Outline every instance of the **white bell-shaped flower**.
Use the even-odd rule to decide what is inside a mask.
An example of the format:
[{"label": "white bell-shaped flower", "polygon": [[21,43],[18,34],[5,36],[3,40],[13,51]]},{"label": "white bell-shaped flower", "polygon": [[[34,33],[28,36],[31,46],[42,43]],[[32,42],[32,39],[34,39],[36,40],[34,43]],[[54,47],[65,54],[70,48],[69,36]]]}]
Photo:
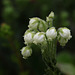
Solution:
[{"label": "white bell-shaped flower", "polygon": [[39,25],[39,21],[40,19],[36,17],[32,18],[30,18],[29,25],[27,26],[31,29],[37,29],[38,25]]},{"label": "white bell-shaped flower", "polygon": [[46,35],[48,39],[48,40],[52,40],[56,38],[57,36],[57,32],[55,28],[53,27],[52,27],[46,31]]},{"label": "white bell-shaped flower", "polygon": [[25,44],[28,44],[33,43],[33,39],[35,32],[27,32],[24,34],[24,38]]},{"label": "white bell-shaped flower", "polygon": [[21,54],[22,54],[24,59],[27,59],[30,55],[31,57],[32,51],[32,49],[28,46],[24,47],[21,49]]},{"label": "white bell-shaped flower", "polygon": [[68,28],[64,27],[65,28],[59,28],[58,31],[58,40],[61,46],[65,46],[65,45],[68,41],[69,40],[72,38],[70,30]]},{"label": "white bell-shaped flower", "polygon": [[59,33],[60,36],[64,38],[70,39],[72,37],[69,29],[65,27],[64,28],[60,28],[58,29]]},{"label": "white bell-shaped flower", "polygon": [[38,43],[42,43],[45,42],[46,38],[45,37],[45,33],[43,32],[39,32],[35,34],[33,40],[34,40],[33,43],[35,43],[37,46]]}]

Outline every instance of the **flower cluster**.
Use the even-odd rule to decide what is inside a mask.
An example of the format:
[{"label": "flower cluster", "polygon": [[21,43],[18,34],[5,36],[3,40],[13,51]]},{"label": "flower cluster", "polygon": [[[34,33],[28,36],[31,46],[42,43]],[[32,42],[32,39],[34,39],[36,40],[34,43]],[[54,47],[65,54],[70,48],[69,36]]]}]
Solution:
[{"label": "flower cluster", "polygon": [[33,30],[37,31],[35,30],[44,31],[42,32],[46,31],[46,30],[48,27],[47,23],[43,20],[39,18],[35,17],[36,18],[31,18],[29,22],[29,26],[28,24],[29,29]]},{"label": "flower cluster", "polygon": [[49,42],[54,40],[55,39],[59,41],[57,42],[59,42],[61,46],[65,46],[65,45],[68,41],[68,40],[72,39],[70,38],[72,37],[69,29],[65,27],[59,28],[58,30],[54,29],[56,28],[52,26],[51,28],[50,26],[48,25],[52,23],[49,22],[52,22],[54,17],[54,13],[52,11],[46,19],[46,21],[45,21],[41,19],[36,17],[32,18],[30,18],[29,25],[28,24],[29,29],[25,32],[24,37],[23,35],[25,43],[27,46],[22,48],[21,50],[21,54],[22,54],[24,59],[29,58],[27,57],[31,56],[32,52],[32,50],[30,46],[30,44],[34,43],[34,44],[38,45],[39,43],[41,45],[48,41],[49,41]]}]

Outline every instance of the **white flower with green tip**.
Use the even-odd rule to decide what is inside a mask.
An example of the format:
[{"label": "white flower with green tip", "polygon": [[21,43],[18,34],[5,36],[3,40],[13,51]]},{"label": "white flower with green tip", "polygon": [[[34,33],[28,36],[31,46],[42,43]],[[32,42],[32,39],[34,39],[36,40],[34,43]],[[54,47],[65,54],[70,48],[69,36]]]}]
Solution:
[{"label": "white flower with green tip", "polygon": [[28,46],[24,47],[21,49],[21,54],[22,54],[24,59],[27,59],[30,55],[31,57],[32,51],[32,49]]},{"label": "white flower with green tip", "polygon": [[65,27],[64,28],[60,28],[58,29],[59,31],[59,35],[64,38],[70,39],[72,37],[69,29]]},{"label": "white flower with green tip", "polygon": [[56,27],[52,27],[50,28],[46,31],[46,35],[48,39],[48,40],[52,40],[56,38],[57,36],[57,32],[55,28]]},{"label": "white flower with green tip", "polygon": [[72,38],[71,33],[69,29],[65,27],[61,28],[59,28],[58,31],[58,40],[60,44],[60,45],[65,46],[65,45],[68,41],[69,40]]},{"label": "white flower with green tip", "polygon": [[30,18],[29,25],[27,26],[31,29],[37,29],[39,22],[40,19],[36,17],[32,18]]},{"label": "white flower with green tip", "polygon": [[35,32],[27,32],[24,34],[24,38],[25,44],[28,44],[33,43],[33,39]]},{"label": "white flower with green tip", "polygon": [[34,40],[33,43],[35,43],[37,46],[37,44],[45,42],[46,38],[45,37],[45,33],[41,32],[39,32],[35,34],[33,40]]}]

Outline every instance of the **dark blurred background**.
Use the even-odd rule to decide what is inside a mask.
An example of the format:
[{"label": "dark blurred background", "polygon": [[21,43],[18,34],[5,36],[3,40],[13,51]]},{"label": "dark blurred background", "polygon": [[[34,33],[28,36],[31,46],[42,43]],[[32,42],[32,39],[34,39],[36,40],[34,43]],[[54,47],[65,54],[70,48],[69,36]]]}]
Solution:
[{"label": "dark blurred background", "polygon": [[37,17],[41,18],[45,20],[47,16],[48,16],[51,11],[54,11],[55,15],[54,22],[54,26],[57,28],[66,26],[67,27],[71,30],[72,35],[72,39],[67,43],[65,47],[61,47],[58,42],[57,49],[57,67],[62,71],[64,75],[75,75],[75,42],[75,0],[0,0],[0,75],[42,75],[44,74],[44,70],[46,66],[42,60],[40,49],[38,47],[34,47],[32,56],[30,57],[26,60],[23,59],[21,53],[20,54],[20,50],[24,45],[25,47],[23,38],[24,32],[29,28],[27,27],[29,23],[29,18],[36,17]]}]

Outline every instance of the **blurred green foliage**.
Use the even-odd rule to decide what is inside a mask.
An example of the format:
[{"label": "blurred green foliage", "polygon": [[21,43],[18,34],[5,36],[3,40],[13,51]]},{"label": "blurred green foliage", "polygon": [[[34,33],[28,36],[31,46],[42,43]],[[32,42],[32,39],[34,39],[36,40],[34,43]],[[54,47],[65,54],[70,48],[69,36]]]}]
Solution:
[{"label": "blurred green foliage", "polygon": [[1,24],[0,35],[1,37],[5,37],[5,38],[13,35],[13,31],[12,31],[10,26],[6,24]]},{"label": "blurred green foliage", "polygon": [[[58,43],[57,50],[58,55],[57,58],[57,62],[61,64],[61,68],[59,67],[60,71],[61,69],[64,74],[65,73],[66,73],[69,75],[73,75],[74,74],[68,74],[69,73],[64,68],[66,67],[66,69],[67,69],[67,66],[69,67],[70,67],[71,73],[73,70],[72,71],[73,67],[75,69],[74,65],[75,67],[75,56],[72,55],[75,55],[75,46],[74,48],[75,42],[75,0],[1,0],[2,5],[1,9],[2,7],[1,13],[2,11],[1,17],[2,15],[2,21],[0,25],[0,61],[0,75],[43,75],[44,73],[45,64],[44,63],[42,60],[41,54],[40,53],[40,49],[35,46],[33,50],[33,52],[32,56],[28,59],[26,60],[22,59],[22,57],[20,53],[20,49],[24,46],[26,46],[23,43],[23,37],[22,37],[24,33],[27,29],[29,18],[34,17],[39,17],[45,20],[45,16],[49,16],[47,15],[52,11],[54,11],[55,14],[54,25],[56,28],[65,26],[71,29],[73,38],[69,41],[65,48],[60,47]],[[69,52],[71,53],[64,52],[63,54],[62,50],[65,51],[65,50]],[[58,53],[61,52],[61,54]],[[65,71],[67,72],[64,72]],[[70,70],[69,72],[70,73]]]},{"label": "blurred green foliage", "polygon": [[57,57],[57,63],[58,61],[57,66],[61,71],[62,72],[65,74],[70,75],[75,75],[75,63],[74,65],[75,61],[75,57],[74,57],[68,52],[64,51],[64,52],[59,53]]}]

